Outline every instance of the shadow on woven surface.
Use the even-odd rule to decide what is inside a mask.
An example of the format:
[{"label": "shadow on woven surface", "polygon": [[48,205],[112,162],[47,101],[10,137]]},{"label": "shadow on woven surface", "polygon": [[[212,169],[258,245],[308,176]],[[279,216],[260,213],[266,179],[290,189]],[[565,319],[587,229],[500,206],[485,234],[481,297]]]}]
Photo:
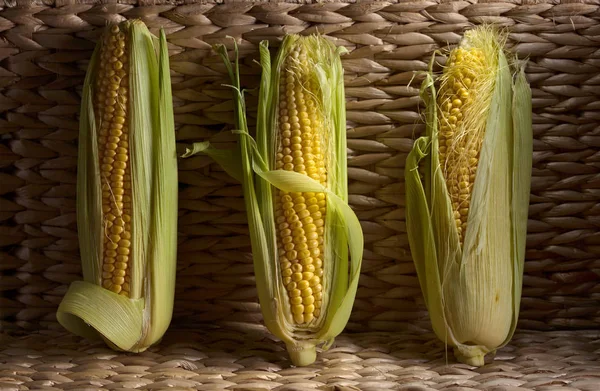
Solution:
[{"label": "shadow on woven surface", "polygon": [[320,354],[316,364],[301,368],[292,367],[282,344],[274,340],[263,328],[242,331],[215,329],[200,333],[183,330],[171,330],[160,344],[141,354],[116,353],[100,342],[92,342],[60,332],[52,331],[36,333],[21,337],[0,337],[0,389],[4,391],[41,389],[50,390],[265,390],[388,390],[422,391],[445,390],[462,391],[475,390],[504,391],[591,391],[600,390],[600,331],[518,332],[510,344],[497,353],[495,360],[479,369],[454,362],[450,351],[447,357],[442,346],[432,334],[390,333],[345,334],[339,337],[332,348]]}]

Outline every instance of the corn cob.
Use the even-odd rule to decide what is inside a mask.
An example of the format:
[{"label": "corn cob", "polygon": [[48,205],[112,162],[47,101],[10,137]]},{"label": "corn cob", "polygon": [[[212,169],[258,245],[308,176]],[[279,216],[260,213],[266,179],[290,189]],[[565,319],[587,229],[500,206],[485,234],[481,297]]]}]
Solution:
[{"label": "corn cob", "polygon": [[532,159],[531,92],[525,78],[523,67],[516,59],[509,63],[504,47],[506,34],[491,26],[480,26],[466,33],[459,47],[453,50],[438,82],[437,91],[431,71],[426,77],[421,90],[426,106],[427,134],[417,140],[408,158],[405,170],[406,184],[406,216],[410,247],[434,330],[439,338],[453,347],[456,356],[460,361],[477,366],[484,365],[484,356],[509,342],[517,323],[521,291]]},{"label": "corn cob", "polygon": [[[278,189],[274,189],[278,252],[283,284],[288,292],[294,322],[298,324],[310,323],[315,317],[319,317],[322,305],[323,250],[326,212],[326,196],[324,192],[288,192]],[[323,115],[318,109],[319,103],[316,97],[322,94],[319,85],[311,77],[306,45],[296,45],[284,61],[279,81],[279,109],[277,116],[276,144],[275,169],[280,170],[293,171],[310,177],[326,187],[327,183],[326,155],[327,137]]]},{"label": "corn cob", "polygon": [[[451,53],[448,64],[442,77],[438,99],[439,112],[438,117],[439,162],[447,185],[458,234],[461,244],[464,242],[464,234],[466,230],[468,213],[478,160],[485,130],[485,116],[479,116],[475,110],[490,107],[493,80],[489,80],[495,75],[488,70],[497,68],[497,57],[487,51],[488,57],[482,49],[476,47],[464,49],[460,47]],[[479,101],[473,100],[471,94],[478,96]]]},{"label": "corn cob", "polygon": [[172,316],[175,270],[177,198],[177,172],[168,57],[165,34],[161,30],[160,39],[152,36],[142,21],[127,21],[108,27],[98,43],[88,68],[83,90],[80,124],[77,188],[77,218],[84,281],[72,282],[57,311],[57,320],[69,331],[88,338],[101,336],[115,349],[136,352],[142,351],[159,340],[167,329]]},{"label": "corn cob", "polygon": [[[256,141],[248,134],[237,64],[233,68],[223,46],[218,49],[226,64],[235,90],[237,128],[240,135],[240,153],[229,154],[216,150],[206,143],[195,144],[184,156],[202,152],[210,155],[232,175],[242,180],[250,230],[257,288],[264,320],[269,330],[285,342],[292,361],[296,365],[308,365],[315,361],[317,344],[327,348],[346,325],[354,301],[362,259],[363,237],[358,219],[347,204],[347,183],[344,93],[340,51],[322,37],[289,35],[284,40],[272,66],[267,41],[260,44],[262,73],[257,123]],[[235,156],[242,156],[239,167],[234,167]]]},{"label": "corn cob", "polygon": [[105,34],[100,52],[100,63],[104,65],[99,68],[95,84],[96,93],[93,97],[94,114],[97,119],[98,137],[98,146],[102,195],[102,212],[104,219],[102,286],[116,293],[129,297],[130,287],[130,271],[128,267],[131,244],[131,221],[132,211],[131,188],[131,168],[129,158],[129,129],[125,119],[129,113],[128,102],[129,79],[126,71],[128,63],[126,50],[127,39],[118,26],[113,25],[110,30],[111,34]]}]

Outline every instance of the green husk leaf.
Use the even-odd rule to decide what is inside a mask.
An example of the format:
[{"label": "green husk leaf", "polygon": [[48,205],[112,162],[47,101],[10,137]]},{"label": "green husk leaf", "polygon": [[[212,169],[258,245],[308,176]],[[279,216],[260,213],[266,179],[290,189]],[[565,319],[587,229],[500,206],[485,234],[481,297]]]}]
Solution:
[{"label": "green husk leaf", "polygon": [[[451,214],[449,210],[449,199],[441,170],[439,170],[437,123],[436,90],[430,72],[422,83],[421,95],[426,103],[426,113],[427,135],[416,140],[407,158],[405,169],[406,193],[406,212],[407,230],[412,257],[415,264],[419,281],[432,322],[433,330],[439,339],[452,346],[459,345],[447,321],[444,305],[442,282],[444,263],[439,254],[448,252],[445,245],[445,240],[441,242],[445,252],[440,252],[439,245],[440,230],[436,228],[433,215],[442,220],[442,224],[448,224]],[[459,241],[455,230],[450,240]],[[423,181],[419,171],[421,167],[426,174]]]},{"label": "green husk leaf", "polygon": [[77,197],[78,206],[76,210],[79,242],[87,249],[88,262],[82,262],[83,280],[92,282],[100,280],[102,260],[102,246],[103,234],[101,230],[91,230],[86,227],[91,226],[101,226],[102,222],[101,213],[102,207],[100,189],[100,169],[96,151],[98,151],[98,137],[93,106],[92,91],[93,76],[97,71],[100,52],[99,45],[94,50],[84,82],[82,94],[82,103],[80,109],[80,123],[78,143]]},{"label": "green husk leaf", "polygon": [[161,28],[158,49],[158,84],[153,92],[159,94],[153,101],[158,103],[157,111],[158,116],[153,123],[153,176],[150,221],[151,227],[148,246],[149,261],[146,270],[145,291],[151,291],[146,297],[145,319],[149,319],[150,324],[144,340],[139,345],[143,347],[151,346],[160,340],[170,325],[174,302],[176,275],[178,188],[178,176],[174,118],[173,111],[168,49],[165,32]]},{"label": "green husk leaf", "polygon": [[130,125],[131,133],[130,138],[131,184],[133,216],[131,223],[132,228],[131,237],[132,254],[131,270],[132,274],[131,294],[132,298],[142,297],[143,293],[142,279],[134,276],[146,276],[147,262],[152,229],[150,225],[152,194],[154,167],[153,161],[155,124],[158,120],[158,65],[154,50],[154,45],[150,34],[144,34],[147,30],[145,26],[141,26],[137,23],[131,25],[129,34],[131,42],[130,87]]},{"label": "green husk leaf", "polygon": [[336,309],[332,311],[333,316],[328,316],[325,324],[317,335],[317,339],[326,341],[328,348],[333,342],[334,338],[342,332],[346,325],[350,317],[358,287],[363,252],[364,238],[361,225],[356,215],[344,200],[332,192],[328,191],[328,207],[339,222],[345,227],[345,231],[340,234],[349,245],[349,253],[352,260],[350,263],[350,280],[348,284],[347,280],[347,264],[342,265],[343,269],[337,271],[341,276],[341,284],[338,279],[336,287],[338,290],[329,306]]},{"label": "green husk leaf", "polygon": [[514,281],[513,286],[513,320],[509,334],[502,346],[506,345],[511,339],[516,328],[519,315],[524,265],[531,179],[532,169],[533,140],[532,119],[532,99],[531,90],[525,76],[524,68],[525,64],[518,64],[513,90],[512,110],[513,116],[513,142],[512,179],[511,183],[512,189],[511,211],[512,215],[512,252]]},{"label": "green husk leaf", "polygon": [[[236,133],[240,134],[239,143],[239,154],[241,158],[241,181],[243,189],[251,241],[256,282],[257,287],[272,286],[273,282],[268,278],[271,274],[271,264],[261,262],[265,259],[274,259],[275,249],[274,238],[265,227],[268,222],[259,208],[260,200],[270,193],[270,188],[263,192],[254,190],[261,186],[253,175],[253,168],[257,144],[248,133],[245,115],[245,107],[238,72],[238,58],[237,45],[234,45],[235,63],[235,69],[229,60],[226,49],[224,45],[218,45],[216,49],[226,65],[232,84],[235,105]],[[261,310],[265,324],[270,331],[286,343],[292,342],[277,321],[276,314],[281,303],[269,296],[269,290],[258,289],[259,303],[270,303],[261,305]]]},{"label": "green husk leaf", "polygon": [[459,345],[455,351],[457,358],[472,365],[480,366],[484,364],[484,355],[498,348],[507,337],[512,319],[512,295],[505,290],[514,283],[510,247],[510,196],[511,156],[510,146],[512,139],[511,103],[512,97],[510,71],[503,51],[499,50],[498,71],[474,185],[467,229],[463,250],[460,273],[456,276],[457,280],[450,274],[448,281],[461,281],[453,289],[449,287],[447,297],[454,301],[449,303],[453,316],[451,322],[455,336],[461,342],[477,348],[474,355],[472,347],[467,351]]},{"label": "green husk leaf", "polygon": [[207,141],[202,142],[197,142],[192,144],[191,148],[186,148],[185,153],[181,157],[185,158],[199,154],[206,154],[215,160],[223,169],[230,176],[240,182],[243,180],[242,173],[242,164],[240,155],[232,150],[224,150],[215,148]]}]

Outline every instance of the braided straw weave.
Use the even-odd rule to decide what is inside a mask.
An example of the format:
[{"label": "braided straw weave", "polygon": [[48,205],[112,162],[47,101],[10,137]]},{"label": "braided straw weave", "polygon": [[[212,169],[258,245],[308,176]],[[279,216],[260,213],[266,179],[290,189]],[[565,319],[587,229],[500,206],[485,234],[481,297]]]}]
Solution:
[{"label": "braided straw weave", "polygon": [[[170,43],[173,90],[179,151],[192,141],[209,140],[218,147],[231,147],[238,136],[232,134],[232,102],[223,64],[209,46],[220,41],[232,47],[231,35],[241,48],[241,69],[248,92],[249,116],[254,116],[260,68],[256,63],[258,42],[266,38],[276,46],[284,33],[322,33],[351,52],[343,57],[347,100],[350,200],[362,223],[366,242],[362,276],[348,331],[419,331],[430,327],[409,251],[404,216],[404,161],[415,137],[423,130],[418,91],[420,76],[433,52],[457,43],[463,31],[474,23],[495,22],[511,28],[511,44],[521,57],[530,57],[527,72],[533,91],[535,149],[527,252],[520,328],[541,330],[592,329],[600,325],[599,287],[600,221],[600,127],[600,7],[596,1],[425,1],[305,2],[179,1],[175,2],[0,0],[0,325],[0,329],[12,331],[58,329],[54,313],[69,283],[81,277],[75,217],[75,191],[79,95],[88,59],[103,25],[129,18],[141,18],[154,32],[164,26]],[[174,327],[198,329],[216,324],[244,329],[258,327],[261,317],[256,298],[241,186],[205,156],[180,160],[179,258]],[[190,352],[188,369],[177,369],[171,355],[188,356],[185,345],[163,345],[158,352],[112,361],[111,354],[98,345],[77,345],[68,337],[52,344],[55,357],[39,358],[35,344],[46,339],[45,333],[15,342],[0,357],[11,369],[21,361],[40,376],[30,377],[26,370],[15,384],[52,384],[81,379],[73,368],[98,369],[98,388],[107,378],[125,388],[131,382],[164,381],[165,386],[178,377],[189,388],[217,369],[229,373],[240,366],[230,356],[241,350],[239,336],[198,338],[229,352],[225,358]],[[276,374],[258,372],[236,377],[294,384],[304,379],[312,385],[327,384],[347,367],[386,382],[389,376],[405,376],[397,366],[415,365],[421,368],[412,375],[435,383],[496,384],[492,372],[472,372],[461,367],[439,370],[441,362],[420,363],[440,351],[425,349],[421,342],[431,336],[396,337],[387,348],[380,334],[340,340],[340,349],[327,353],[328,369],[315,378],[309,369]],[[583,365],[594,351],[595,334],[578,334],[561,345],[562,334],[521,335],[501,354]],[[537,368],[516,362],[495,364],[510,373],[514,365],[532,369],[497,381],[501,385],[535,383]],[[281,357],[280,346],[257,347],[268,357]],[[555,365],[557,384],[572,376]],[[87,365],[87,353],[109,361]],[[239,385],[237,380],[221,374],[218,381]],[[131,362],[135,373],[120,372],[118,368]],[[355,378],[341,376],[340,383],[352,385]],[[409,347],[416,348],[416,356],[406,355]],[[56,375],[42,375],[47,367]]]},{"label": "braided straw weave", "polygon": [[478,369],[446,360],[443,347],[431,334],[414,334],[364,333],[341,336],[330,350],[321,353],[318,362],[308,367],[291,368],[284,347],[269,339],[269,334],[258,327],[244,332],[224,331],[205,333],[168,332],[160,346],[140,354],[118,354],[99,343],[81,343],[80,338],[48,332],[9,342],[5,349],[0,348],[0,390],[7,391],[42,389],[47,390],[149,390],[153,391],[172,390],[300,391],[304,390],[357,391],[401,390],[406,391],[596,391],[600,389],[600,332],[568,332],[563,331],[518,333],[509,345],[497,354],[494,362]]}]

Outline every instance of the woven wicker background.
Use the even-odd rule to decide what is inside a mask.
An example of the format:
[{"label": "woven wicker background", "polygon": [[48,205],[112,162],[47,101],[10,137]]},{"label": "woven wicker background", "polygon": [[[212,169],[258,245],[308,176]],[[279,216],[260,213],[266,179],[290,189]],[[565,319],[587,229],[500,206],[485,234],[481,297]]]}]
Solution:
[{"label": "woven wicker background", "polygon": [[[295,2],[207,2],[146,5],[129,2],[102,4],[94,2],[0,1],[0,330],[56,328],[55,310],[70,282],[81,277],[75,218],[75,190],[79,92],[96,37],[106,23],[141,17],[154,30],[165,27],[171,47],[171,60],[178,143],[180,148],[192,141],[208,139],[222,147],[230,147],[237,137],[230,133],[232,117],[231,91],[221,86],[226,80],[222,63],[209,46],[235,36],[240,46],[247,88],[256,87],[258,81],[257,44],[264,38],[276,45],[283,33],[326,33],[331,40],[351,50],[344,58],[348,119],[350,201],[362,223],[366,239],[365,258],[357,299],[348,329],[354,331],[428,328],[428,321],[408,247],[404,218],[403,165],[413,140],[423,129],[419,112],[419,75],[434,51],[457,43],[464,29],[481,22],[495,22],[511,27],[511,43],[522,57],[530,57],[528,75],[533,91],[535,148],[526,269],[520,327],[533,329],[596,328],[600,325],[599,285],[600,223],[600,110],[600,8],[597,2],[458,1],[454,2],[421,1],[302,4]],[[204,322],[228,324],[261,322],[255,292],[241,187],[206,156],[180,160],[179,267],[174,325],[192,328]],[[249,91],[249,115],[253,115],[257,91]]]}]

